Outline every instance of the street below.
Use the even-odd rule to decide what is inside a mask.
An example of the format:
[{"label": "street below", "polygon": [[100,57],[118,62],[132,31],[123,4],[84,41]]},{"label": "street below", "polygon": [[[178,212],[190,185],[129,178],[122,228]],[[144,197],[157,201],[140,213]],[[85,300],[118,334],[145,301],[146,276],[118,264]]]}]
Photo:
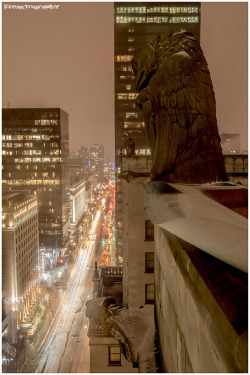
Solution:
[{"label": "street below", "polygon": [[89,373],[89,340],[87,336],[87,326],[88,322],[85,314],[86,308],[85,304],[87,300],[92,298],[92,279],[98,248],[97,235],[100,231],[102,212],[98,210],[92,223],[89,233],[89,239],[81,244],[77,254],[76,260],[69,279],[67,287],[55,289],[54,298],[51,302],[51,311],[53,311],[53,316],[49,313],[46,317],[41,330],[36,341],[26,347],[26,359],[21,372],[38,373]]}]

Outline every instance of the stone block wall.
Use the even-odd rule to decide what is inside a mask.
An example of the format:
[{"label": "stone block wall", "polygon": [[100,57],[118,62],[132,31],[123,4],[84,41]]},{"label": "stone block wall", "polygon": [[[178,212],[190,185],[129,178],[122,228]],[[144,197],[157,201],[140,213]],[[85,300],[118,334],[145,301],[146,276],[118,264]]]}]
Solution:
[{"label": "stone block wall", "polygon": [[113,338],[102,333],[102,335],[90,336],[90,343],[89,341],[90,349],[90,373],[138,373],[138,368],[133,368],[133,365],[125,359],[121,353],[121,364],[118,366],[109,365],[108,356],[108,350],[109,346],[120,346],[116,339]]},{"label": "stone block wall", "polygon": [[155,314],[165,372],[179,372],[184,373],[189,372],[205,372],[209,373],[224,372],[247,372],[247,331],[238,334],[227,318],[190,258],[178,239],[163,229],[155,225]]}]

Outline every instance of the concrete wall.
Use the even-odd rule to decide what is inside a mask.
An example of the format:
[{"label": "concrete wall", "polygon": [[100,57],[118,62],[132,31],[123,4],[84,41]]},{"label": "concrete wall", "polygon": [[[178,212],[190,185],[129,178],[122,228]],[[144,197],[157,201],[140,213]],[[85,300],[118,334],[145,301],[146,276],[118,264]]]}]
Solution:
[{"label": "concrete wall", "polygon": [[131,363],[126,360],[121,353],[121,366],[110,366],[108,362],[108,346],[114,346],[119,345],[117,341],[113,337],[109,337],[104,335],[102,336],[96,336],[90,337],[90,343],[89,341],[90,349],[90,373],[138,373],[138,369],[133,367]]},{"label": "concrete wall", "polygon": [[[199,372],[205,372],[209,373],[218,372],[247,372],[247,331],[238,336],[203,281],[187,254],[182,248],[176,237],[155,225],[155,288],[156,292],[155,303],[156,317],[163,360],[166,372]],[[213,306],[213,312],[209,307],[211,302]]]},{"label": "concrete wall", "polygon": [[123,305],[129,307],[137,307],[145,304],[145,284],[154,284],[154,273],[145,273],[145,252],[154,252],[154,241],[145,241],[145,222],[148,218],[144,209],[144,182],[148,179],[144,177],[134,178],[130,184],[123,180],[122,182],[123,200],[123,206],[122,210],[123,214],[123,237],[124,241],[123,258]]}]

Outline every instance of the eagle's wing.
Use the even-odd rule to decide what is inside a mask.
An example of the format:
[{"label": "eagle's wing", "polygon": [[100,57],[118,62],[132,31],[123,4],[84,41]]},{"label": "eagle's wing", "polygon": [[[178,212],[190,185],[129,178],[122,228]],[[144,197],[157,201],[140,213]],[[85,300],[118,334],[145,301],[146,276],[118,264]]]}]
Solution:
[{"label": "eagle's wing", "polygon": [[[168,57],[151,79],[149,86],[152,95],[154,108],[156,115],[155,125],[156,129],[156,144],[153,156],[153,160],[152,173],[158,175],[162,173],[170,173],[174,170],[177,175],[186,176],[192,176],[192,163],[196,163],[195,169],[203,168],[201,175],[204,175],[204,159],[209,165],[205,173],[209,182],[220,178],[217,173],[218,167],[211,156],[214,152],[220,160],[222,171],[224,168],[224,164],[220,150],[220,140],[217,125],[215,99],[211,79],[205,60],[201,61],[200,57],[195,61],[194,57],[183,50]],[[193,156],[196,155],[195,162]]]},{"label": "eagle's wing", "polygon": [[138,96],[137,101],[137,105],[142,109],[144,117],[145,125],[145,131],[149,145],[151,149],[152,155],[155,151],[156,136],[155,121],[155,113],[153,105],[152,97],[151,93],[148,89],[144,89]]}]

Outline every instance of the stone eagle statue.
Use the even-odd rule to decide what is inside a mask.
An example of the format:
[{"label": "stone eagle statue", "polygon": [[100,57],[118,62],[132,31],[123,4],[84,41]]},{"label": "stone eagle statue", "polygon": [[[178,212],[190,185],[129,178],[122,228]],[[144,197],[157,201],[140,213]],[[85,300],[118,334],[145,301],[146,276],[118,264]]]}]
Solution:
[{"label": "stone eagle statue", "polygon": [[198,42],[191,33],[183,31],[169,34],[165,34],[158,37],[144,46],[135,55],[131,63],[136,79],[136,89],[140,93],[137,100],[140,107],[143,111],[146,125],[146,133],[152,154],[152,180],[158,180],[171,182],[198,183],[227,180],[227,179],[217,126],[215,97],[211,79],[206,60]]}]

